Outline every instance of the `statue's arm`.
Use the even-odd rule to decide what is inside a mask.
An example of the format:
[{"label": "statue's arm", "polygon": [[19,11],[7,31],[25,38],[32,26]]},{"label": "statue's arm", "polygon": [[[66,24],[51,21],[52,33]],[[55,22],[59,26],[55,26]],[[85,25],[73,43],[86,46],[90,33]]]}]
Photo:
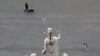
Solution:
[{"label": "statue's arm", "polygon": [[44,47],[43,45],[44,49],[42,50],[42,54],[45,54],[47,49],[46,38],[44,41]]},{"label": "statue's arm", "polygon": [[60,31],[57,31],[58,34],[57,39],[61,39],[61,36]]}]

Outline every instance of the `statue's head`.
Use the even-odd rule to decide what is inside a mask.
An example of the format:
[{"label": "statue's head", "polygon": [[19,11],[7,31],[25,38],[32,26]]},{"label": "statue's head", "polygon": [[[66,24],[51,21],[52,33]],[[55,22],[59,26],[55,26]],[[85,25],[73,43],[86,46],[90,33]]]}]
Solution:
[{"label": "statue's head", "polygon": [[51,33],[52,32],[52,28],[50,27],[47,29],[48,33]]},{"label": "statue's head", "polygon": [[51,41],[52,29],[50,26],[47,30],[47,34],[49,37]]}]

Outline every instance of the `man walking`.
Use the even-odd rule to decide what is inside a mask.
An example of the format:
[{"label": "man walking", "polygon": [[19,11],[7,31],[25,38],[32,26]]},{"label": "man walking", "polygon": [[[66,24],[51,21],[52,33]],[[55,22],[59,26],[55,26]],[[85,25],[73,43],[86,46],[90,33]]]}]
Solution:
[{"label": "man walking", "polygon": [[28,3],[25,3],[25,7],[27,11],[28,9]]}]

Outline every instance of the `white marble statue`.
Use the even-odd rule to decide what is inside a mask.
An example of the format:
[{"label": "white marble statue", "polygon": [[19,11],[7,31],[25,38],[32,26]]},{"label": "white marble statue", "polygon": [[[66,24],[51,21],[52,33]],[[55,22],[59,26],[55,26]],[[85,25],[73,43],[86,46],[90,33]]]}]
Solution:
[{"label": "white marble statue", "polygon": [[59,36],[52,36],[52,28],[48,28],[47,31],[47,36],[44,40],[44,49],[42,50],[42,54],[45,56],[59,56],[59,45],[58,40],[62,37],[60,35],[60,31],[57,31],[58,35]]}]

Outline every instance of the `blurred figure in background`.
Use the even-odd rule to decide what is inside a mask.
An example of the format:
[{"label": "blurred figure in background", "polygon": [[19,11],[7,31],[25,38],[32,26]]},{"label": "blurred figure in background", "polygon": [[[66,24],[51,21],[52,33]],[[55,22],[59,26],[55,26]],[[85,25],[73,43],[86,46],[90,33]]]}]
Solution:
[{"label": "blurred figure in background", "polygon": [[25,6],[25,10],[28,11],[28,3],[26,1]]},{"label": "blurred figure in background", "polygon": [[28,3],[26,1],[25,5],[25,9],[24,12],[28,13],[32,13],[36,10],[32,9],[29,9]]}]

